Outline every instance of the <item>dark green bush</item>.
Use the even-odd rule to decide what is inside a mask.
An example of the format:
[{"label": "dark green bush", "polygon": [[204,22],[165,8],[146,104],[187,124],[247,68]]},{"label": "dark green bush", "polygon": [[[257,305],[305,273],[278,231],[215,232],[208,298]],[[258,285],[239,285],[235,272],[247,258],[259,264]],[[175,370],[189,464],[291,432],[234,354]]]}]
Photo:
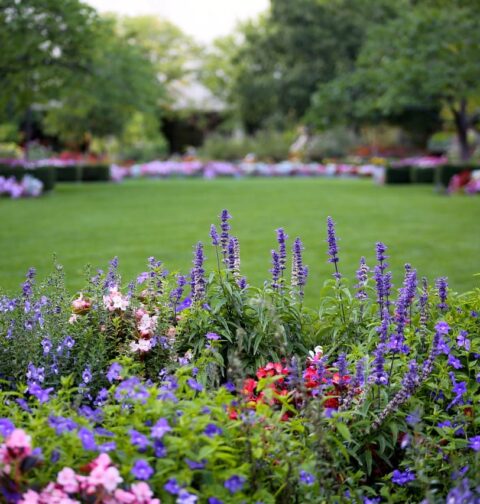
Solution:
[{"label": "dark green bush", "polygon": [[82,180],[82,171],[80,165],[72,165],[74,166],[55,167],[56,178],[57,182],[78,182]]},{"label": "dark green bush", "polygon": [[46,192],[54,189],[56,178],[55,167],[46,166],[35,168],[27,168],[23,166],[18,166],[0,165],[0,176],[10,177],[14,176],[17,180],[21,180],[27,174],[32,176],[41,181],[44,185],[44,191]]},{"label": "dark green bush", "polygon": [[407,184],[411,183],[410,174],[410,166],[400,167],[395,167],[387,166],[385,172],[385,184]]},{"label": "dark green bush", "polygon": [[448,188],[449,183],[452,177],[457,174],[467,171],[472,171],[479,168],[478,166],[474,166],[469,164],[456,164],[458,165],[445,164],[437,167],[435,175],[435,182],[436,186],[440,189],[444,189]]},{"label": "dark green bush", "polygon": [[81,172],[81,180],[85,182],[110,181],[110,166],[107,164],[89,164],[87,165],[79,165],[78,168]]},{"label": "dark green bush", "polygon": [[412,183],[433,184],[435,176],[435,167],[424,167],[412,166],[410,169],[410,178]]}]

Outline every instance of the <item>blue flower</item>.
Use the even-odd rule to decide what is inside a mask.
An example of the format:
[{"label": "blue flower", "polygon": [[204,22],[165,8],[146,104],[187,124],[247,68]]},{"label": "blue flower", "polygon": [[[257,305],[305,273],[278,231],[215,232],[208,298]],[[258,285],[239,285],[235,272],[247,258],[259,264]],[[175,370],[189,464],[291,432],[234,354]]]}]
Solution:
[{"label": "blue flower", "polygon": [[475,451],[477,452],[480,451],[480,435],[473,437],[470,438],[469,443],[469,447]]},{"label": "blue flower", "polygon": [[7,437],[14,431],[15,427],[13,423],[7,418],[0,418],[0,435],[4,437]]},{"label": "blue flower", "polygon": [[234,475],[228,479],[224,482],[224,487],[232,494],[236,493],[242,489],[246,481],[246,478],[236,475]]},{"label": "blue flower", "polygon": [[178,484],[175,478],[172,478],[168,480],[164,486],[164,489],[169,493],[173,495],[177,495],[181,490],[181,488]]},{"label": "blue flower", "polygon": [[214,424],[211,423],[207,425],[204,431],[204,434],[209,437],[211,438],[215,436],[215,435],[219,435],[223,433],[222,429]]},{"label": "blue flower", "polygon": [[130,436],[130,440],[132,445],[137,447],[141,452],[145,451],[150,444],[150,442],[146,436],[139,432],[133,429],[132,428],[129,432]]},{"label": "blue flower", "polygon": [[392,482],[398,485],[402,486],[409,483],[410,482],[415,480],[415,474],[410,471],[407,467],[406,471],[402,472],[398,470],[394,470],[392,476]]},{"label": "blue flower", "polygon": [[131,470],[131,474],[136,478],[142,480],[148,480],[154,473],[153,469],[146,460],[141,459],[137,460]]},{"label": "blue flower", "polygon": [[97,446],[95,440],[94,434],[86,428],[84,427],[78,431],[78,437],[80,438],[84,450],[93,451],[97,449]]},{"label": "blue flower", "polygon": [[122,366],[119,363],[115,362],[109,367],[106,376],[109,382],[112,383],[113,381],[118,379],[122,370]]},{"label": "blue flower", "polygon": [[307,472],[303,470],[301,470],[300,473],[300,481],[304,484],[308,486],[310,486],[314,484],[315,482],[315,478],[312,474]]},{"label": "blue flower", "polygon": [[192,389],[196,391],[200,392],[203,390],[203,386],[193,378],[189,378],[187,381],[188,386]]},{"label": "blue flower", "polygon": [[159,439],[161,439],[166,433],[171,431],[172,429],[169,424],[167,419],[163,418],[160,418],[152,428],[151,430],[151,434],[152,438]]}]

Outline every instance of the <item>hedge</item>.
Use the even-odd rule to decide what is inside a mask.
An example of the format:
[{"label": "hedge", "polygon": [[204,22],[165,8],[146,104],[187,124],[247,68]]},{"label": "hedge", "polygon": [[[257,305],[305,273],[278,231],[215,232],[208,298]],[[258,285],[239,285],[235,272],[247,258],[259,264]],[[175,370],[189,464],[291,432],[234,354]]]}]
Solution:
[{"label": "hedge", "polygon": [[0,176],[9,177],[14,176],[17,180],[21,180],[26,175],[30,175],[41,181],[44,185],[43,189],[45,193],[54,189],[56,181],[56,175],[55,168],[51,166],[45,166],[34,168],[28,168],[21,166],[0,165]]},{"label": "hedge", "polygon": [[411,183],[410,172],[410,167],[407,166],[403,167],[395,167],[387,166],[385,170],[385,184],[407,184]]},{"label": "hedge", "polygon": [[444,189],[448,188],[449,183],[452,177],[457,174],[467,171],[472,171],[480,169],[480,166],[466,165],[468,164],[462,165],[461,164],[455,165],[445,164],[437,167],[435,174],[435,182],[436,186],[440,189]]},{"label": "hedge", "polygon": [[89,164],[83,165],[79,164],[77,165],[61,167],[56,167],[57,181],[62,182],[79,182],[110,181],[110,169],[109,165],[103,164]]},{"label": "hedge", "polygon": [[435,167],[424,167],[412,166],[410,169],[410,178],[412,183],[434,184],[435,176],[435,171],[436,171]]}]

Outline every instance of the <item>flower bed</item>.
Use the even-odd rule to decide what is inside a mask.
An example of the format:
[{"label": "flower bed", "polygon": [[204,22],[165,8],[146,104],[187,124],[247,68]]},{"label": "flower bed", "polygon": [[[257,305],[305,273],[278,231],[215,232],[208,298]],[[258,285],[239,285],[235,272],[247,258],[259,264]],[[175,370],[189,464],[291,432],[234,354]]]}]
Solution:
[{"label": "flower bed", "polygon": [[303,306],[303,290],[308,277],[300,238],[293,240],[290,255],[286,231],[277,229],[278,248],[272,251],[271,277],[260,290],[249,285],[241,273],[239,241],[231,234],[230,215],[223,210],[219,227],[210,227],[211,252],[217,260],[217,270],[206,276],[203,243],[197,243],[190,275],[169,274],[158,260],[150,257],[147,270],[123,288],[115,258],[106,272],[98,271],[72,300],[64,289],[62,268],[57,265],[51,277],[38,286],[31,268],[18,296],[0,296],[0,399],[0,491],[4,502],[42,503],[65,502],[185,503],[300,502],[474,502],[478,499],[480,428],[480,291],[458,295],[449,291],[446,278],[440,278],[431,286],[407,263],[402,286],[393,290],[384,243],[376,243],[377,264],[370,269],[362,257],[354,284],[343,277],[334,221],[327,220],[327,253],[334,277],[325,284],[318,311]]}]

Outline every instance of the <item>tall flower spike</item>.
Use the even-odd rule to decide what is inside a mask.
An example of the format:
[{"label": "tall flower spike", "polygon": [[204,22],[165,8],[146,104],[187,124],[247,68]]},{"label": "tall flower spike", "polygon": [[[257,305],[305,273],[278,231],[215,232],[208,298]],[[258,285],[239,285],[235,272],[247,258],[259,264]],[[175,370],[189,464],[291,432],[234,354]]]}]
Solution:
[{"label": "tall flower spike", "polygon": [[436,280],[436,285],[440,302],[437,306],[440,310],[444,311],[448,309],[448,306],[446,302],[447,298],[448,280],[446,277],[441,277]]},{"label": "tall flower spike", "polygon": [[212,241],[212,245],[214,246],[218,246],[220,243],[220,238],[217,231],[216,226],[212,224],[210,230],[210,236]]},{"label": "tall flower spike", "polygon": [[292,266],[291,285],[294,287],[298,287],[300,296],[304,296],[304,288],[308,274],[308,268],[303,265],[303,261],[302,252],[304,248],[300,238],[296,238],[293,245],[292,249],[293,255],[292,262]]},{"label": "tall flower spike", "polygon": [[357,290],[356,298],[362,301],[366,300],[368,297],[366,290],[365,291],[368,280],[368,276],[369,268],[366,263],[365,257],[361,257],[360,264],[359,268],[356,273],[356,277],[358,281],[358,283],[355,287]]},{"label": "tall flower spike", "polygon": [[286,268],[286,259],[287,255],[286,248],[286,241],[288,237],[283,228],[276,229],[277,237],[277,241],[279,245],[279,264],[281,272],[281,275],[283,275],[283,272]]},{"label": "tall flower spike", "polygon": [[422,277],[422,293],[419,299],[420,311],[420,327],[425,328],[428,321],[428,315],[427,311],[429,294],[428,296],[428,286],[426,277]]},{"label": "tall flower spike", "polygon": [[205,271],[203,267],[204,259],[203,246],[202,242],[198,242],[196,246],[194,259],[193,262],[193,268],[191,271],[191,280],[192,296],[194,301],[199,301],[203,298],[205,294],[205,290],[206,282],[204,276]]},{"label": "tall flower spike", "polygon": [[228,210],[224,209],[221,213],[220,218],[221,222],[220,224],[221,232],[220,239],[220,243],[225,264],[227,261],[228,253],[229,231],[231,228],[228,221],[233,217],[229,214]]},{"label": "tall flower spike", "polygon": [[272,261],[272,268],[270,271],[272,275],[272,280],[271,285],[274,290],[278,290],[279,289],[280,269],[279,256],[277,251],[273,250],[271,251]]},{"label": "tall flower spike", "polygon": [[[327,219],[327,232],[328,254],[330,257],[329,262],[335,264],[339,262],[338,253],[337,239],[336,235],[335,226],[333,219],[329,216]],[[334,275],[339,278],[338,272]]]}]

